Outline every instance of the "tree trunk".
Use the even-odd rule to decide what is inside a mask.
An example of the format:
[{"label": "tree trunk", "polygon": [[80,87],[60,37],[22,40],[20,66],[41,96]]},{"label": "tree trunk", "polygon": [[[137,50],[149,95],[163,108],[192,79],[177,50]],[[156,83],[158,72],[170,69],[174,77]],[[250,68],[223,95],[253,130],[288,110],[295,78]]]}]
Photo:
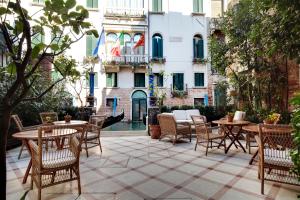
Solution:
[{"label": "tree trunk", "polygon": [[6,172],[6,147],[7,143],[8,131],[10,124],[10,119],[11,111],[10,107],[6,106],[5,104],[1,104],[0,107],[0,135],[1,133],[0,140],[0,182],[2,183],[0,189],[0,199],[5,200],[6,198],[6,179],[7,181]]}]

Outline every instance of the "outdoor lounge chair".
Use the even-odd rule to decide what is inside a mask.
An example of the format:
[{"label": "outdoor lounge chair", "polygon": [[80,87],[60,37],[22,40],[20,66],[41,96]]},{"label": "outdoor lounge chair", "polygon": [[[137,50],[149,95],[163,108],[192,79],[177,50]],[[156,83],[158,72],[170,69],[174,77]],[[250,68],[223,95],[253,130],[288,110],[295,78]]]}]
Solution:
[{"label": "outdoor lounge chair", "polygon": [[[41,200],[41,190],[44,188],[66,182],[76,180],[78,181],[78,193],[81,194],[80,174],[79,169],[79,160],[82,140],[84,132],[84,128],[78,127],[78,125],[52,125],[48,126],[41,126],[38,130],[38,144],[34,141],[30,140],[29,145],[31,149],[32,157],[32,166],[31,185],[31,189],[33,189],[33,182],[38,189],[38,200]],[[67,147],[57,147],[56,149],[46,150],[45,148],[44,141],[50,138],[59,141],[67,139],[68,143]]]},{"label": "outdoor lounge chair", "polygon": [[[36,130],[39,126],[38,125],[36,126],[32,126],[24,127],[21,120],[20,119],[18,115],[12,115],[11,118],[14,121],[19,132],[32,130]],[[20,158],[22,153],[25,146],[24,142],[22,140],[22,144],[18,157],[19,160]]]},{"label": "outdoor lounge chair", "polygon": [[[197,139],[196,141],[195,148],[195,152],[198,144],[203,146],[206,147],[206,155],[207,157],[208,150],[209,146],[210,148],[223,146],[224,147],[224,151],[226,150],[226,146],[225,137],[219,126],[215,127],[211,127],[211,125],[210,123],[206,123],[206,118],[205,118],[202,116],[192,116],[192,119],[194,123],[196,134]],[[218,145],[214,146],[213,146],[213,143]]]},{"label": "outdoor lounge chair", "polygon": [[259,135],[255,136],[255,140],[256,139],[259,146],[259,161],[258,176],[261,180],[261,194],[264,194],[264,181],[267,180],[285,183],[291,184],[300,185],[299,176],[300,175],[296,175],[291,169],[295,166],[291,159],[290,154],[291,149],[293,149],[295,144],[293,142],[291,127],[288,125],[269,125],[259,124]]},{"label": "outdoor lounge chair", "polygon": [[161,133],[160,140],[165,137],[167,137],[171,139],[173,143],[173,146],[179,139],[184,138],[189,138],[191,143],[191,132],[190,125],[186,124],[180,124],[176,123],[175,118],[173,114],[159,114],[157,117],[158,119],[161,131]]},{"label": "outdoor lounge chair", "polygon": [[[106,116],[100,115],[91,115],[88,123],[86,132],[84,136],[84,140],[83,142],[84,144],[82,148],[85,149],[87,157],[88,157],[88,149],[97,146],[101,147],[100,148],[101,153],[102,153],[102,149],[100,139],[100,135],[103,124],[106,118]],[[88,145],[91,144],[90,146]]]}]

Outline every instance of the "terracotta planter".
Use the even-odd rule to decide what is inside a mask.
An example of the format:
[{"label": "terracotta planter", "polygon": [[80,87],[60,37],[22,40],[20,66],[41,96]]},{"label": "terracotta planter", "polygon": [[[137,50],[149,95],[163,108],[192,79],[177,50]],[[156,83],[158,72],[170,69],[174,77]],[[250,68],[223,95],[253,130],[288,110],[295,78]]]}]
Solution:
[{"label": "terracotta planter", "polygon": [[151,139],[159,139],[161,134],[160,126],[158,125],[149,125],[151,137]]},{"label": "terracotta planter", "polygon": [[73,116],[67,115],[63,117],[65,118],[64,119],[66,123],[70,122],[72,117]]},{"label": "terracotta planter", "polygon": [[274,121],[270,120],[263,120],[264,125],[265,124],[269,124],[270,125],[274,124]]},{"label": "terracotta planter", "polygon": [[228,123],[229,122],[233,122],[233,120],[234,116],[228,115],[227,118]]}]

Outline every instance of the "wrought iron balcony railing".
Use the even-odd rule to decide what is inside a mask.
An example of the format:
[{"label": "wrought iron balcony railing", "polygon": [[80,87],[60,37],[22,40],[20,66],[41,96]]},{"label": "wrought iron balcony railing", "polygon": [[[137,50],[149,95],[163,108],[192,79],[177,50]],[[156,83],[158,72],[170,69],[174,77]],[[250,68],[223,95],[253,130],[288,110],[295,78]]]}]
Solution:
[{"label": "wrought iron balcony railing", "polygon": [[148,63],[148,55],[121,55],[120,57],[116,56],[113,56],[107,55],[102,59],[102,63],[105,65],[117,65],[122,66],[126,65],[137,66],[147,65]]},{"label": "wrought iron balcony railing", "polygon": [[143,9],[124,8],[106,8],[105,11],[105,17],[136,17],[145,18],[145,13]]}]

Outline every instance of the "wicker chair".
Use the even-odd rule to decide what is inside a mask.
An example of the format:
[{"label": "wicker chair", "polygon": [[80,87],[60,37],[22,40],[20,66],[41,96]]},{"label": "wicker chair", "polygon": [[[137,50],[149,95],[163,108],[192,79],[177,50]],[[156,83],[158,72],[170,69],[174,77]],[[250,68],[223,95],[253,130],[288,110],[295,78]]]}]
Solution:
[{"label": "wicker chair", "polygon": [[[19,132],[25,131],[34,130],[38,129],[39,126],[38,125],[36,126],[32,126],[24,127],[21,120],[20,119],[18,115],[12,115],[11,117],[16,125],[17,128]],[[22,140],[22,144],[18,157],[19,160],[21,156],[23,151],[24,147],[26,148],[24,143]]]},{"label": "wicker chair", "polygon": [[[211,125],[210,123],[206,123],[206,119],[202,116],[191,116],[195,126],[197,141],[196,139],[195,150],[196,152],[197,146],[198,144],[203,146],[206,147],[206,157],[207,155],[209,146],[210,148],[223,146],[224,148],[224,152],[226,149],[226,144],[223,132],[222,132],[220,127],[219,126],[215,127],[211,127]],[[213,143],[218,145],[214,146],[213,146]]]},{"label": "wicker chair", "polygon": [[300,185],[299,179],[300,177],[293,173],[291,169],[295,166],[291,159],[290,155],[290,151],[294,146],[293,140],[291,132],[291,127],[287,125],[267,125],[259,124],[259,135],[255,136],[255,140],[256,139],[259,146],[259,161],[258,176],[261,180],[261,193],[264,194],[264,181],[267,180],[286,183]]},{"label": "wicker chair", "polygon": [[50,117],[50,122],[58,121],[58,114],[55,112],[43,112],[41,113],[40,114],[40,119],[41,117],[42,124],[47,124],[48,122],[47,117]]},{"label": "wicker chair", "polygon": [[[102,149],[100,139],[100,135],[102,126],[106,118],[106,116],[98,115],[91,115],[88,123],[86,132],[84,138],[83,144],[84,142],[84,144],[82,148],[85,149],[87,157],[88,157],[88,149],[97,146],[101,147],[100,148],[101,153],[102,153]],[[91,145],[88,145],[89,144]]]},{"label": "wicker chair", "polygon": [[[33,184],[34,182],[38,189],[38,199],[41,200],[41,190],[44,188],[66,182],[76,180],[78,181],[78,191],[81,195],[81,189],[79,167],[79,158],[81,149],[81,145],[84,133],[84,128],[82,128],[77,125],[50,125],[48,126],[41,126],[38,130],[38,141],[37,145],[33,140],[29,141],[29,145],[31,149],[32,157],[32,170],[31,189],[33,189]],[[61,146],[59,146],[55,149],[50,149],[49,151],[45,149],[44,141],[50,138],[57,141],[62,141],[67,138],[68,144],[66,149]]]},{"label": "wicker chair", "polygon": [[190,125],[186,124],[177,124],[173,115],[171,114],[159,114],[157,117],[158,119],[161,131],[161,135],[159,140],[160,140],[165,137],[167,137],[171,139],[173,143],[173,146],[176,142],[176,141],[182,138],[189,138],[191,141],[191,130]]}]

